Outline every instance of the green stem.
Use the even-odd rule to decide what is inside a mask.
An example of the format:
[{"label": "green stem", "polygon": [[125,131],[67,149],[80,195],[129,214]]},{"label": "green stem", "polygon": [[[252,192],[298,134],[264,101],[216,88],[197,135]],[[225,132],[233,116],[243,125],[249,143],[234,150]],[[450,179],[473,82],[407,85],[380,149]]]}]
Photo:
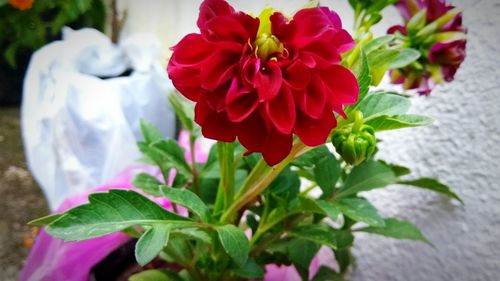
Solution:
[{"label": "green stem", "polygon": [[196,154],[195,148],[195,144],[196,138],[192,135],[190,133],[190,145],[191,163],[191,167],[193,178],[193,191],[195,194],[199,194],[198,174],[198,172],[196,168],[195,154]]},{"label": "green stem", "polygon": [[234,198],[234,177],[235,173],[234,160],[234,143],[230,143],[218,142],[217,146],[219,158],[220,174],[221,176],[219,184],[218,192],[216,200],[214,213],[218,213],[224,210],[227,210],[232,203]]},{"label": "green stem", "polygon": [[238,212],[241,209],[249,203],[255,200],[272,182],[283,170],[287,165],[297,157],[311,149],[310,147],[306,147],[303,143],[297,142],[292,148],[291,152],[283,161],[276,165],[267,173],[256,181],[250,183],[250,187],[240,196],[237,197],[235,202],[225,211],[221,217],[221,222],[229,223],[233,221],[235,216]]},{"label": "green stem", "polygon": [[254,183],[272,169],[270,168],[262,158],[255,166],[245,180],[236,196],[236,198],[238,198],[242,196],[252,185]]},{"label": "green stem", "polygon": [[180,265],[186,269],[193,279],[198,281],[205,280],[203,276],[199,270],[190,261],[182,256],[182,254],[172,250],[172,249],[167,247],[163,250]]},{"label": "green stem", "polygon": [[300,195],[304,196],[306,195],[316,187],[317,187],[317,183],[313,183],[309,186],[306,189],[300,193]]}]

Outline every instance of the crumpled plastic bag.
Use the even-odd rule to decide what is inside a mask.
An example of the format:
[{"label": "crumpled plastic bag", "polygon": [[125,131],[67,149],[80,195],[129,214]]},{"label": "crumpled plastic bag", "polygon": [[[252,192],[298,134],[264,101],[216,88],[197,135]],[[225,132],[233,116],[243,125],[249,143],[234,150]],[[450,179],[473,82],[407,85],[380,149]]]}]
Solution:
[{"label": "crumpled plastic bag", "polygon": [[[139,122],[142,117],[157,126],[165,136],[173,137],[175,130],[175,115],[168,104],[167,95],[173,88],[164,68],[159,64],[160,42],[155,36],[148,34],[137,34],[129,36],[118,45],[112,44],[108,37],[94,29],[85,29],[74,31],[67,27],[63,31],[63,40],[54,42],[43,47],[33,55],[25,78],[21,113],[22,133],[28,165],[34,177],[44,192],[52,211],[66,198],[107,182],[125,167],[137,161],[141,156],[135,142],[141,138]],[[101,77],[114,77],[128,70],[132,70],[129,76],[106,79]]]}]

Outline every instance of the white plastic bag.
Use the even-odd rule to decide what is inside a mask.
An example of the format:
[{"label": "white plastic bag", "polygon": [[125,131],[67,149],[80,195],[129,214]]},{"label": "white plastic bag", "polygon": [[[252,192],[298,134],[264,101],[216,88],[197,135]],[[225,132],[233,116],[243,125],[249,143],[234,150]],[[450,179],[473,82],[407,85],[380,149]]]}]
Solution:
[{"label": "white plastic bag", "polygon": [[[173,88],[164,68],[159,64],[160,42],[152,35],[133,35],[116,46],[103,34],[93,29],[84,29],[77,31],[66,28],[63,33],[63,40],[52,43],[42,48],[33,55],[25,79],[21,118],[24,145],[29,168],[44,192],[52,211],[66,198],[90,188],[104,184],[126,166],[136,162],[140,155],[135,142],[141,138],[139,122],[142,117],[156,125],[165,136],[173,137],[175,129],[175,116],[168,103],[167,95]],[[130,76],[106,79],[96,77],[115,77],[128,69],[133,70]]]}]

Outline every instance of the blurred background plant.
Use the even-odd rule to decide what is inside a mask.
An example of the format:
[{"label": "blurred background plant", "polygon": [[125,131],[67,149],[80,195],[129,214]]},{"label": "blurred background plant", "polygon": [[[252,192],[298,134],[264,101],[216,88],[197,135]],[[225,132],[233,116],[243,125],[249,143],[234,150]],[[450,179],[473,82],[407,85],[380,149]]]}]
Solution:
[{"label": "blurred background plant", "polygon": [[[32,53],[36,50],[49,42],[59,39],[62,27],[67,26],[77,29],[84,27],[92,27],[100,30],[104,30],[106,19],[106,4],[101,0],[79,0],[75,1],[57,0],[0,0],[0,101],[0,105],[18,104],[21,99],[21,89],[24,73]],[[9,83],[3,80],[8,79]]]}]

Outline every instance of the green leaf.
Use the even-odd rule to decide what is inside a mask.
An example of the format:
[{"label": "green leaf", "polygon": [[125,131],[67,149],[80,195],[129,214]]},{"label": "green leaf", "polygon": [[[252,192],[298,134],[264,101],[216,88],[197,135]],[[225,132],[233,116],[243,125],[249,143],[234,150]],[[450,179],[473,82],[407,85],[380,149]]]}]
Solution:
[{"label": "green leaf", "polygon": [[360,55],[360,59],[353,65],[352,69],[355,74],[358,81],[359,90],[358,101],[358,102],[364,99],[368,92],[371,84],[372,78],[370,72],[368,61],[365,51],[362,48]]},{"label": "green leaf", "polygon": [[336,196],[336,198],[344,197],[356,194],[363,191],[368,191],[376,188],[380,188],[397,182],[397,177],[391,168],[379,161],[369,161],[353,168],[351,172],[347,177],[345,181],[344,186]]},{"label": "green leaf", "polygon": [[391,218],[385,220],[385,227],[368,227],[359,229],[358,231],[366,232],[370,233],[384,236],[397,239],[401,239],[421,241],[430,244],[429,240],[427,239],[415,225],[407,221]]},{"label": "green leaf", "polygon": [[170,224],[179,227],[193,227],[197,224],[189,221],[185,218],[169,212],[143,196],[134,191],[126,190],[111,190],[106,193],[94,193],[89,196],[89,203],[79,206],[68,211],[57,220],[49,224],[46,229],[49,234],[66,241],[78,241],[97,237],[123,230],[134,225],[150,226],[154,224]]},{"label": "green leaf", "polygon": [[405,181],[399,181],[398,183],[400,184],[412,186],[428,190],[434,191],[438,193],[442,194],[455,199],[459,201],[460,203],[464,204],[463,200],[446,185],[440,182],[436,179],[428,178],[420,178],[420,179]]},{"label": "green leaf", "polygon": [[337,250],[335,252],[335,258],[339,267],[340,271],[342,274],[346,273],[349,268],[352,264],[354,264],[355,259],[351,252],[351,248],[347,248],[343,249]]},{"label": "green leaf", "polygon": [[19,46],[19,44],[14,43],[10,45],[9,46],[4,52],[4,56],[6,60],[11,67],[16,68],[17,66],[16,61],[16,57]]},{"label": "green leaf", "polygon": [[398,58],[400,51],[392,49],[378,49],[380,50],[375,50],[367,54],[367,57],[370,70],[372,70],[388,66]]},{"label": "green leaf", "polygon": [[332,232],[336,235],[337,243],[337,249],[346,249],[352,246],[354,241],[354,237],[351,231],[349,230],[345,230],[331,229]]},{"label": "green leaf", "polygon": [[306,225],[298,227],[289,233],[292,236],[306,240],[314,242],[320,245],[325,245],[335,249],[337,248],[337,242],[335,233],[329,227],[325,225],[319,224],[315,224],[311,225]]},{"label": "green leaf", "polygon": [[372,126],[376,131],[381,131],[392,130],[411,127],[423,126],[431,124],[433,121],[433,119],[429,117],[418,115],[407,115],[391,116],[393,117],[385,115],[374,118],[365,124]]},{"label": "green leaf", "polygon": [[377,117],[385,115],[392,116],[405,114],[409,109],[411,104],[409,99],[405,97],[398,95],[386,92],[380,92],[369,95],[356,106],[356,109],[361,111],[363,113],[364,121],[367,122]]},{"label": "green leaf", "polygon": [[153,143],[151,145],[154,153],[157,153],[161,160],[166,162],[170,164],[174,168],[182,175],[188,178],[192,177],[191,169],[185,160],[184,151],[178,144],[176,141],[170,139],[168,140],[160,140]]},{"label": "green leaf", "polygon": [[336,201],[335,203],[338,208],[343,214],[352,219],[359,222],[363,222],[369,225],[378,227],[382,227],[385,225],[384,220],[378,213],[376,209],[368,200],[361,198],[347,198]]},{"label": "green leaf", "polygon": [[184,128],[186,128],[188,131],[193,132],[193,120],[188,116],[186,107],[184,106],[182,101],[177,93],[172,93],[168,95],[168,99],[171,105]]},{"label": "green leaf", "polygon": [[223,226],[218,226],[214,229],[217,231],[219,239],[225,251],[234,261],[240,267],[244,266],[248,258],[249,248],[249,242],[246,236],[242,230],[233,225],[225,225]]},{"label": "green leaf", "polygon": [[51,214],[31,221],[29,222],[28,223],[29,226],[44,226],[49,224],[55,221],[60,218],[64,214]]},{"label": "green leaf", "polygon": [[320,249],[320,245],[314,242],[308,240],[300,239],[294,239],[287,244],[287,248],[288,256],[293,263],[305,269],[308,269],[312,260],[316,255],[319,249]]},{"label": "green leaf", "polygon": [[321,266],[311,281],[344,281],[343,277],[341,275],[330,268],[325,266]]},{"label": "green leaf", "polygon": [[292,239],[287,245],[287,256],[292,262],[302,278],[307,279],[309,275],[309,268],[312,260],[316,255],[320,249],[321,245],[311,241],[303,239]]},{"label": "green leaf", "polygon": [[331,154],[326,155],[317,162],[314,168],[314,173],[316,182],[320,187],[325,195],[325,196],[329,197],[334,192],[335,186],[341,174],[341,170],[340,165],[336,158]]},{"label": "green leaf", "polygon": [[153,224],[151,228],[149,229],[141,236],[136,244],[135,251],[135,256],[138,263],[142,266],[147,264],[152,261],[167,244],[169,239],[170,229],[169,225],[159,224]]},{"label": "green leaf", "polygon": [[134,186],[153,196],[157,197],[161,197],[162,195],[160,186],[163,184],[157,179],[157,178],[146,173],[141,173],[137,175],[136,175],[132,183],[133,185]]},{"label": "green leaf", "polygon": [[259,280],[263,278],[265,271],[264,273],[264,268],[258,264],[252,259],[248,259],[244,266],[234,269],[231,270],[232,273],[237,276],[240,277],[250,280],[255,280],[255,279]]},{"label": "green leaf", "polygon": [[397,177],[401,177],[407,175],[411,173],[411,171],[409,168],[395,164],[388,163],[380,160],[378,161],[380,162],[387,166],[391,168]]},{"label": "green leaf", "polygon": [[140,120],[140,125],[141,131],[143,135],[145,143],[150,144],[152,143],[163,139],[163,137],[159,129],[152,124],[143,119]]},{"label": "green leaf", "polygon": [[152,270],[147,270],[137,273],[136,273],[129,277],[128,281],[183,281],[183,279],[173,272],[162,269],[150,269]]},{"label": "green leaf", "polygon": [[162,194],[172,202],[178,204],[182,205],[187,208],[195,214],[204,222],[209,222],[211,218],[208,207],[205,204],[196,194],[187,189],[171,188],[164,186],[161,190]]},{"label": "green leaf", "polygon": [[207,244],[212,244],[212,237],[205,231],[199,228],[178,228],[176,229],[172,229],[171,231],[171,235],[174,236],[179,236],[183,238],[185,238],[197,240],[203,242]]},{"label": "green leaf", "polygon": [[299,197],[300,203],[299,207],[299,211],[306,211],[327,216],[333,220],[336,220],[338,216],[340,213],[340,211],[337,206],[336,207],[333,203],[323,200],[314,200],[309,198],[303,197]]},{"label": "green leaf", "polygon": [[275,180],[271,184],[268,189],[273,194],[287,201],[290,201],[296,198],[300,191],[300,179],[297,173],[289,168],[285,168]]},{"label": "green leaf", "polygon": [[389,63],[389,68],[394,69],[398,68],[402,68],[414,62],[419,59],[421,55],[420,52],[414,49],[409,48],[405,48],[400,50],[399,54]]},{"label": "green leaf", "polygon": [[395,36],[393,35],[385,35],[372,40],[363,47],[363,51],[364,50],[366,54],[368,54],[384,46],[385,46],[394,40]]},{"label": "green leaf", "polygon": [[321,145],[309,151],[293,161],[292,165],[302,168],[313,168],[319,160],[328,155],[331,155],[331,153],[325,145]]}]

